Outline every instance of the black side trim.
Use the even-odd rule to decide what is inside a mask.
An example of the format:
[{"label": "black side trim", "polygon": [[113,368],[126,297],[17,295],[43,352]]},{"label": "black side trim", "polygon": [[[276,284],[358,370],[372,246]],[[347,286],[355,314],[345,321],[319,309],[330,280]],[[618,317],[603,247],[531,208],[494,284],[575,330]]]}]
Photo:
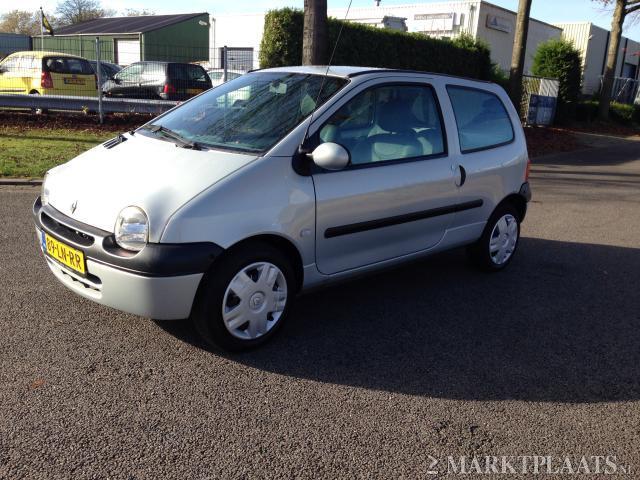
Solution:
[{"label": "black side trim", "polygon": [[324,237],[329,238],[357,233],[361,232],[415,221],[449,214],[461,211],[477,208],[483,206],[483,200],[480,199],[471,201],[412,213],[351,224],[342,226],[332,227],[325,230]]}]

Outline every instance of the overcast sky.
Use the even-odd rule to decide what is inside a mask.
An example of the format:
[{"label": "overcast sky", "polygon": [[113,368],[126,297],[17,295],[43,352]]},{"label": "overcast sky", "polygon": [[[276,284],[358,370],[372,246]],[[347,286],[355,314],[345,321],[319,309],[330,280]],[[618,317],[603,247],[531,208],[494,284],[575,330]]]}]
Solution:
[{"label": "overcast sky", "polygon": [[[180,13],[187,13],[205,11],[214,15],[222,13],[251,13],[262,12],[272,8],[287,6],[302,8],[303,0],[243,0],[234,2],[229,0],[190,0],[181,4],[171,0],[102,0],[103,6],[122,11],[126,8],[149,9],[159,14]],[[597,25],[609,29],[611,20],[611,12],[603,9],[599,3],[591,0],[533,0],[532,16],[547,23],[578,21],[590,21]],[[37,10],[41,6],[47,11],[54,12],[57,1],[33,0],[21,0],[19,4],[3,0],[0,5],[0,12],[5,12],[14,8]],[[625,35],[640,42],[640,21],[633,24],[628,21],[625,27]],[[517,10],[518,0],[491,0],[491,3],[513,10]],[[415,3],[434,3],[427,0],[420,1],[395,0],[382,0],[383,5]],[[348,6],[349,0],[328,0],[329,8],[339,8]],[[353,0],[353,7],[359,7],[372,5],[374,0]]]}]

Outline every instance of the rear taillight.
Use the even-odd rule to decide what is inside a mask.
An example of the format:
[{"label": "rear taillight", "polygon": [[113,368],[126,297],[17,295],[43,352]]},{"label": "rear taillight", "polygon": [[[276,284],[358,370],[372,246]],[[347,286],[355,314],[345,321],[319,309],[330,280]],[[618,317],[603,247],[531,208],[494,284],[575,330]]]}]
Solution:
[{"label": "rear taillight", "polygon": [[176,93],[176,87],[171,84],[165,84],[164,86],[163,93],[168,94]]},{"label": "rear taillight", "polygon": [[46,89],[50,89],[53,88],[53,81],[50,72],[42,72],[41,77],[41,87]]},{"label": "rear taillight", "polygon": [[530,173],[531,163],[531,161],[529,157],[527,158],[527,162],[525,174],[525,181],[528,181]]}]

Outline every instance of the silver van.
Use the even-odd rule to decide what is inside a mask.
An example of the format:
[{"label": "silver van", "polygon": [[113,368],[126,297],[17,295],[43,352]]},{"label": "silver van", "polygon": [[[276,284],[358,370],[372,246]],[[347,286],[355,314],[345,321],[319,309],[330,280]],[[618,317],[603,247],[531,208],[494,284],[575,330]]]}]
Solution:
[{"label": "silver van", "polygon": [[39,242],[48,266],[61,283],[87,299],[131,313],[160,320],[191,318],[205,341],[233,351],[257,345],[271,337],[284,322],[294,297],[301,291],[466,244],[473,263],[488,271],[502,270],[513,258],[529,199],[528,154],[519,118],[504,90],[495,84],[418,72],[348,67],[293,67],[254,71],[199,95],[136,130],[120,135],[49,171],[33,210]]}]

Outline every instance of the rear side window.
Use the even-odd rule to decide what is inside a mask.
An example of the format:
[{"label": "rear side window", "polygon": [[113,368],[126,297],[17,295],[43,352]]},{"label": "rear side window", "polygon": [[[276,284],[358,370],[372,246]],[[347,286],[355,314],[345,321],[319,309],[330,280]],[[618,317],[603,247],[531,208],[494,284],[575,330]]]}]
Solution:
[{"label": "rear side window", "polygon": [[45,71],[53,73],[65,74],[88,75],[93,75],[94,71],[88,61],[82,59],[63,57],[45,57],[43,61]]},{"label": "rear side window", "polygon": [[170,76],[176,80],[193,81],[198,81],[207,82],[209,79],[204,68],[198,65],[186,64],[170,64]]},{"label": "rear side window", "polygon": [[166,78],[166,64],[158,63],[145,63],[143,65],[141,81],[156,82],[161,83],[165,82]]},{"label": "rear side window", "polygon": [[511,142],[514,138],[514,130],[507,112],[501,100],[493,93],[481,90],[464,87],[448,86],[447,88],[454,112],[457,125],[461,152],[466,153],[497,147]]}]

